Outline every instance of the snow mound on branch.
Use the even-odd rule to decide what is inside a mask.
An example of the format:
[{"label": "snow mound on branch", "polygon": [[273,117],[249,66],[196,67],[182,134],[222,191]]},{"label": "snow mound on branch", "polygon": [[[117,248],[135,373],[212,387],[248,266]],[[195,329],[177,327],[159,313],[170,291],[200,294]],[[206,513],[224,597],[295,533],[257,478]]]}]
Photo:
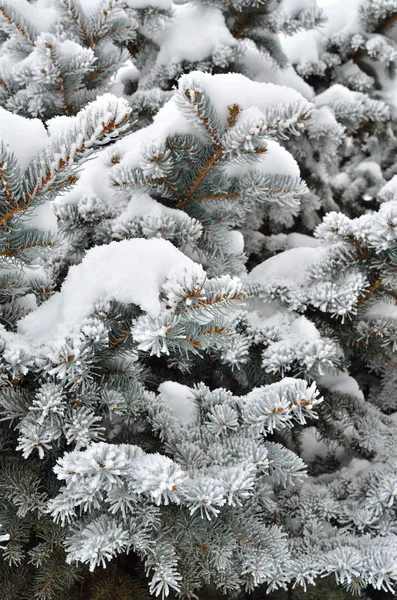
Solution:
[{"label": "snow mound on branch", "polygon": [[35,155],[45,146],[48,141],[48,135],[44,125],[39,119],[29,119],[10,112],[0,107],[0,139],[9,146],[14,153],[20,164],[23,170],[27,168]]},{"label": "snow mound on branch", "polygon": [[[124,0],[129,7],[133,9],[141,9],[145,8],[150,7],[158,8],[164,10],[168,10],[172,9],[173,5],[172,0]],[[88,0],[92,1],[96,2],[98,0]],[[88,1],[84,0],[86,2]]]},{"label": "snow mound on branch", "polygon": [[236,41],[226,26],[225,20],[220,10],[212,7],[199,5],[184,4],[174,6],[174,17],[165,27],[156,41],[160,47],[156,62],[161,65],[186,61],[194,62],[203,60],[211,56],[214,50],[222,46],[236,46]]},{"label": "snow mound on branch", "polygon": [[362,3],[362,0],[349,0],[349,3],[344,0],[340,0],[323,7],[323,9],[328,20],[322,28],[325,35],[330,36],[334,34],[342,34],[356,33],[361,30],[360,23],[360,17],[359,8]]},{"label": "snow mound on branch", "polygon": [[285,175],[300,178],[300,170],[298,164],[290,153],[276,142],[270,139],[267,143],[267,152],[258,158],[255,163],[240,163],[236,162],[230,164],[225,167],[225,172],[229,176],[238,178],[251,171],[256,170],[281,175]]},{"label": "snow mound on branch", "polygon": [[34,3],[31,3],[26,0],[11,0],[10,3],[13,9],[17,10],[37,31],[45,31],[49,29],[57,19],[57,11],[52,5],[52,0],[38,0]]},{"label": "snow mound on branch", "polygon": [[[117,164],[116,169],[141,167],[146,149],[151,147],[160,148],[169,135],[192,135],[203,138],[200,130],[182,114],[176,103],[175,98],[171,98],[157,113],[151,125],[134,132],[113,144],[110,150],[101,153],[94,159],[86,164],[80,175],[80,181],[68,192],[55,200],[60,205],[77,203],[83,196],[96,195],[109,206],[120,202],[122,196],[117,194],[108,181],[108,173],[112,178],[112,168],[108,169],[110,164]],[[310,105],[299,92],[283,86],[252,81],[242,75],[233,73],[216,75],[199,72],[193,72],[180,78],[178,87],[188,86],[191,80],[200,85],[209,95],[221,119],[226,127],[230,105],[238,104],[242,113],[255,107],[260,113],[274,106],[279,109],[294,102]],[[289,175],[293,177],[299,177],[299,168],[294,158],[275,141],[268,140],[269,151],[253,165],[244,168],[248,170],[257,170]],[[62,128],[63,122],[58,116],[55,120],[50,121],[50,126],[55,132]],[[230,175],[241,175],[238,164],[229,165]]]},{"label": "snow mound on branch", "polygon": [[93,313],[96,303],[100,300],[114,300],[124,303],[131,303],[139,306],[152,317],[156,317],[161,311],[159,296],[162,285],[179,268],[197,267],[197,265],[167,241],[162,239],[131,239],[92,248],[88,251],[81,264],[71,267],[61,290],[19,322],[18,331],[32,342],[43,343],[55,338],[65,336],[69,331],[83,323]]},{"label": "snow mound on branch", "polygon": [[[298,92],[290,88],[269,83],[255,82],[240,74],[233,73],[214,75],[197,71],[182,76],[179,81],[179,90],[187,89],[192,82],[199,85],[209,96],[223,124],[227,127],[227,120],[230,115],[229,107],[236,103],[240,108],[240,112],[256,107],[260,111],[264,112],[272,107],[279,109],[292,103],[305,103],[309,106],[306,99]],[[176,134],[201,136],[199,130],[181,112],[173,98],[164,105],[155,116],[151,125],[124,138],[111,147],[113,154],[122,156],[120,167],[125,164],[133,168],[139,166],[142,156],[142,151],[152,143],[158,144],[166,140],[167,136]],[[297,164],[291,157],[294,167],[293,177],[297,174]],[[286,159],[284,153],[282,157],[277,157],[277,161]],[[277,142],[272,142],[273,151]],[[271,160],[267,155],[266,160]]]},{"label": "snow mound on branch", "polygon": [[344,86],[340,84],[334,84],[329,88],[325,91],[318,95],[315,99],[315,104],[318,106],[322,106],[331,105],[340,102],[353,103],[363,98],[363,94],[359,92],[353,91]]},{"label": "snow mound on branch", "polygon": [[288,58],[294,65],[303,65],[306,63],[317,63],[320,59],[319,46],[321,34],[317,31],[309,30],[311,31],[301,31],[291,36],[283,35],[281,37],[281,41],[282,47]]},{"label": "snow mound on branch", "polygon": [[317,378],[317,383],[332,392],[338,392],[356,397],[364,400],[364,395],[355,379],[346,372],[341,372],[337,373],[329,371],[322,376]]},{"label": "snow mound on branch", "polygon": [[[291,64],[281,69],[275,69],[273,61],[268,57],[259,51],[255,44],[250,40],[244,40],[240,43],[243,49],[243,54],[239,61],[244,65],[244,69],[250,79],[259,82],[265,82],[287,87],[295,90],[308,100],[312,100],[315,95],[313,90],[297,73]],[[290,56],[291,62],[294,62]],[[312,36],[315,33],[311,32]]]},{"label": "snow mound on branch", "polygon": [[325,257],[326,250],[321,248],[305,247],[296,247],[285,251],[268,259],[254,268],[249,275],[249,280],[265,284],[270,281],[279,280],[283,280],[290,283],[293,282],[300,287],[304,286],[308,276],[307,270],[309,266]]},{"label": "snow mound on branch", "polygon": [[191,389],[187,386],[171,381],[164,381],[158,388],[159,393],[160,392],[162,401],[168,406],[175,417],[182,425],[187,425],[193,423],[195,420],[198,412],[198,408],[195,402],[195,397]]},{"label": "snow mound on branch", "polygon": [[295,102],[298,103],[307,102],[299,92],[288,87],[263,82],[253,81],[238,73],[232,73],[213,75],[203,72],[196,71],[182,76],[179,81],[179,90],[188,89],[191,81],[199,85],[207,92],[225,126],[230,115],[229,106],[236,103],[241,111],[254,107],[265,111],[271,107],[280,109],[284,106]]}]

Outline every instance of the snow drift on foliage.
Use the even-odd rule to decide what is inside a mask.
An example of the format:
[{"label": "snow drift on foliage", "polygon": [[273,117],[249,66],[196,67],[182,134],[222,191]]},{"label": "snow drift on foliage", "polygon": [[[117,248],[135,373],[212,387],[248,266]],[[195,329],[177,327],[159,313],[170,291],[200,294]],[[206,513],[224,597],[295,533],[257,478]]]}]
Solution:
[{"label": "snow drift on foliage", "polygon": [[98,300],[116,300],[120,302],[136,304],[151,316],[156,317],[160,311],[159,295],[161,287],[169,276],[180,268],[188,267],[194,263],[168,241],[161,239],[132,239],[92,248],[88,251],[81,264],[71,267],[61,290],[36,310],[28,315],[19,322],[18,331],[32,342],[45,342],[63,336],[74,327],[81,325],[85,318],[91,315]]}]

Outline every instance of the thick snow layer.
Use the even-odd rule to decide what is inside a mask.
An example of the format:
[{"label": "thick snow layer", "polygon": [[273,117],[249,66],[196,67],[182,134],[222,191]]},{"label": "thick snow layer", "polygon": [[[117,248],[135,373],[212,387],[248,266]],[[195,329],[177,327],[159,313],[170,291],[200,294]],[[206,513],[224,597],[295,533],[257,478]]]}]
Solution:
[{"label": "thick snow layer", "polygon": [[23,170],[26,169],[33,158],[45,145],[48,141],[48,134],[42,122],[38,119],[28,119],[7,111],[0,107],[0,139],[4,142],[9,145],[19,162]]},{"label": "thick snow layer", "polygon": [[234,230],[227,232],[227,242],[226,242],[228,250],[231,253],[239,254],[244,252],[244,238],[241,232]]},{"label": "thick snow layer", "polygon": [[341,128],[341,126],[337,121],[333,113],[328,106],[322,106],[313,111],[312,117],[311,124],[315,129],[336,128]]},{"label": "thick snow layer", "polygon": [[359,7],[362,3],[362,0],[339,0],[335,2],[329,2],[327,6],[324,6],[324,10],[327,18],[327,23],[321,28],[325,35],[329,36],[335,33],[338,34],[342,34],[356,33],[360,31]]},{"label": "thick snow layer", "polygon": [[341,373],[328,372],[322,376],[317,378],[317,384],[326,388],[332,392],[339,392],[354,396],[364,400],[363,392],[360,389],[358,384],[356,380],[347,373]]},{"label": "thick snow layer", "polygon": [[[141,9],[147,7],[156,7],[163,10],[171,10],[173,6],[172,0],[124,0],[129,7],[133,9]],[[98,0],[90,0],[88,1],[94,2]]]},{"label": "thick snow layer", "polygon": [[[240,74],[211,75],[206,73],[194,72],[181,77],[179,85],[184,86],[193,80],[207,90],[221,118],[226,126],[229,113],[229,105],[238,104],[242,112],[253,107],[263,111],[272,106],[279,106],[292,102],[306,103],[304,97],[294,90],[272,84],[252,81]],[[113,145],[110,153],[119,157],[120,163],[118,168],[127,167],[134,168],[140,166],[144,150],[152,145],[157,148],[171,135],[178,134],[182,135],[189,134],[200,136],[200,132],[181,112],[173,97],[161,108],[154,118],[152,124],[125,137]],[[109,169],[103,164],[109,155],[105,152],[92,162],[83,170],[78,184],[60,202],[75,202],[83,195],[96,194],[103,200],[111,199],[114,193],[110,188],[106,189],[105,176]],[[299,176],[299,168],[292,156],[274,141],[269,141],[269,152],[251,168],[295,176]],[[239,166],[231,165],[230,169],[238,170]]]},{"label": "thick snow layer", "polygon": [[253,107],[264,110],[275,105],[279,107],[294,102],[302,102],[304,99],[301,94],[290,88],[269,83],[263,83],[256,81],[252,81],[243,75],[235,73],[229,73],[215,76],[210,74],[196,71],[180,77],[180,86],[183,90],[190,80],[192,80],[200,84],[204,90],[208,93],[219,115],[226,125],[229,114],[229,106],[236,103],[242,110]]},{"label": "thick snow layer", "polygon": [[365,312],[366,317],[370,318],[381,319],[385,319],[397,321],[397,306],[393,303],[383,301],[379,301],[369,307]]},{"label": "thick snow layer", "polygon": [[311,31],[302,31],[290,36],[281,36],[280,40],[284,51],[293,65],[302,65],[306,63],[317,63],[319,59],[319,48],[321,33],[318,31],[309,30]]},{"label": "thick snow layer", "polygon": [[39,32],[48,30],[55,21],[57,17],[57,11],[52,4],[52,0],[39,0],[31,3],[26,0],[11,0],[12,8],[16,10]]},{"label": "thick snow layer", "polygon": [[203,60],[211,56],[214,50],[221,46],[235,46],[236,42],[226,25],[224,17],[219,9],[210,6],[194,5],[189,3],[174,7],[174,16],[161,32],[156,41],[160,47],[156,63],[162,65],[187,61],[193,62]]},{"label": "thick snow layer", "polygon": [[[169,135],[178,134],[182,135],[189,134],[200,136],[200,131],[184,116],[172,97],[156,114],[152,124],[133,133],[116,142],[109,151],[103,152],[86,164],[79,174],[80,180],[71,190],[54,201],[60,204],[76,203],[84,196],[96,195],[105,203],[109,205],[120,202],[123,198],[122,194],[117,194],[107,181],[108,175],[112,175],[109,158],[115,156],[119,164],[113,169],[135,168],[141,165],[146,148],[161,148]],[[292,89],[271,84],[252,81],[239,74],[214,75],[198,72],[194,72],[180,78],[180,85],[188,84],[192,79],[208,91],[220,116],[226,124],[229,113],[229,106],[236,103],[240,106],[242,112],[256,107],[258,112],[263,111],[272,106],[279,106],[292,102],[307,103],[302,95]],[[274,141],[269,141],[269,150],[258,162],[250,166],[250,170],[255,169],[298,177],[299,169],[295,160],[288,152]],[[50,133],[57,133],[62,129],[63,117],[57,117],[49,122]],[[242,168],[238,165],[230,165],[230,173],[235,173]]]},{"label": "thick snow layer", "polygon": [[302,10],[309,9],[315,9],[317,4],[316,0],[282,0],[281,10],[295,14]]},{"label": "thick snow layer", "polygon": [[75,186],[65,193],[55,199],[54,204],[58,205],[71,204],[76,204],[85,196],[97,196],[107,205],[116,205],[122,199],[115,195],[108,185],[107,180],[107,168],[104,164],[106,153],[102,152],[92,159],[87,162],[78,174],[79,180]]},{"label": "thick snow layer", "polygon": [[27,227],[31,227],[42,230],[51,232],[55,234],[58,230],[57,219],[54,213],[53,208],[53,201],[48,201],[41,204],[36,207],[31,211],[26,219],[26,223]]},{"label": "thick snow layer", "polygon": [[310,265],[322,259],[326,251],[324,249],[307,247],[296,247],[274,256],[268,259],[254,268],[249,275],[249,280],[265,284],[270,280],[285,280],[290,283],[292,281],[299,285],[304,285],[307,275],[307,270]]},{"label": "thick snow layer", "polygon": [[305,247],[316,247],[320,245],[321,241],[311,236],[295,232],[286,235],[286,248],[289,249]]},{"label": "thick snow layer", "polygon": [[44,303],[35,311],[19,321],[18,331],[33,343],[45,342],[65,336],[70,330],[82,324],[84,320],[92,314],[96,303],[100,300],[108,301],[113,299],[123,303],[132,303],[139,306],[150,315],[156,317],[161,310],[159,296],[161,287],[169,276],[179,267],[185,268],[195,264],[168,241],[161,239],[131,239],[92,248],[88,251],[81,264],[71,267],[61,290]]},{"label": "thick snow layer", "polygon": [[256,45],[245,39],[243,43],[244,51],[241,61],[251,80],[262,82],[271,83],[282,86],[286,86],[293,89],[299,93],[305,98],[309,100],[313,99],[315,94],[313,90],[296,72],[294,68],[290,65],[282,69],[275,69],[273,61],[258,51]]},{"label": "thick snow layer", "polygon": [[364,96],[360,92],[356,92],[351,90],[344,86],[339,84],[335,84],[329,88],[324,92],[320,94],[315,98],[315,102],[316,106],[331,105],[340,102],[353,103],[360,100]]},{"label": "thick snow layer", "polygon": [[194,395],[191,389],[187,386],[171,381],[166,381],[161,383],[158,389],[164,402],[168,407],[179,422],[183,425],[187,425],[193,423],[195,420],[198,412],[198,408],[196,404]]},{"label": "thick snow layer", "polygon": [[300,177],[300,172],[298,164],[290,153],[278,143],[272,140],[268,140],[267,145],[268,151],[264,154],[254,163],[231,163],[225,168],[225,172],[230,176],[239,177],[250,171],[257,170],[274,174],[284,175],[288,175],[292,177]]}]

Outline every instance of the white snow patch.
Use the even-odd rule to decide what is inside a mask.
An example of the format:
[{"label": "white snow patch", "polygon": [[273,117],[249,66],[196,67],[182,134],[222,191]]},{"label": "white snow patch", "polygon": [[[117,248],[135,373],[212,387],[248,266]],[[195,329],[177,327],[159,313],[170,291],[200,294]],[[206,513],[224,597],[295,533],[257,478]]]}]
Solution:
[{"label": "white snow patch", "polygon": [[28,119],[8,111],[0,106],[0,139],[7,144],[8,144],[18,160],[23,170],[25,170],[36,154],[45,146],[48,141],[48,134],[42,122],[38,119]]},{"label": "white snow patch", "polygon": [[320,246],[321,242],[320,240],[308,235],[303,234],[294,232],[286,235],[286,248],[289,249],[305,247],[316,247]]},{"label": "white snow patch", "polygon": [[281,43],[283,49],[291,63],[295,65],[303,65],[306,63],[317,63],[320,58],[319,54],[320,32],[311,30],[309,31],[302,31],[290,36],[281,36]]},{"label": "white snow patch", "polygon": [[163,239],[131,239],[92,248],[87,252],[81,264],[71,267],[60,292],[55,294],[35,311],[21,320],[18,325],[18,331],[33,343],[46,342],[66,335],[69,331],[83,323],[93,312],[96,304],[99,300],[114,300],[124,303],[131,303],[139,306],[152,317],[156,317],[160,312],[161,308],[159,297],[161,287],[169,277],[180,268],[199,267],[169,242]]},{"label": "white snow patch", "polygon": [[34,3],[31,3],[26,0],[11,0],[12,8],[16,10],[39,32],[48,30],[57,19],[57,11],[51,4],[51,0],[38,0]]},{"label": "white snow patch", "polygon": [[365,316],[369,318],[390,319],[397,320],[397,306],[393,303],[383,301],[379,301],[369,307],[365,312]]},{"label": "white snow patch", "polygon": [[361,399],[364,399],[364,396],[356,380],[347,373],[339,372],[341,373],[328,372],[322,376],[317,378],[318,385],[326,387],[329,391],[339,392],[354,396]]},{"label": "white snow patch", "polygon": [[228,176],[241,178],[246,173],[256,170],[269,173],[283,175],[288,175],[292,177],[300,177],[300,172],[298,164],[290,153],[277,142],[273,140],[267,140],[267,152],[263,154],[253,163],[246,162],[230,163],[225,167],[225,172]]},{"label": "white snow patch", "polygon": [[193,424],[196,419],[198,411],[198,408],[195,402],[195,397],[191,389],[187,386],[171,381],[166,381],[161,383],[158,389],[162,399],[179,422],[183,425]]},{"label": "white snow patch", "polygon": [[292,281],[302,286],[305,282],[307,277],[307,270],[310,265],[320,260],[324,257],[326,250],[322,248],[302,247],[296,247],[281,253],[270,258],[254,268],[250,273],[248,277],[252,281],[265,284],[269,281],[277,279],[280,280]]},{"label": "white snow patch", "polygon": [[241,60],[251,80],[262,82],[270,83],[282,86],[286,86],[293,89],[299,93],[305,98],[309,100],[313,99],[315,94],[313,90],[296,72],[291,64],[282,69],[275,69],[272,61],[258,51],[256,45],[249,40],[244,40],[242,43],[244,50],[243,56]]},{"label": "white snow patch", "polygon": [[235,230],[227,232],[226,246],[231,253],[240,254],[244,252],[244,238],[241,232]]},{"label": "white snow patch", "polygon": [[340,102],[353,103],[358,102],[365,97],[362,93],[351,90],[346,87],[340,84],[334,84],[324,92],[320,94],[315,98],[315,102],[316,106],[332,105]]},{"label": "white snow patch", "polygon": [[235,46],[237,42],[230,32],[226,25],[224,17],[218,8],[200,5],[186,4],[174,6],[174,17],[165,26],[156,40],[160,47],[156,62],[161,65],[186,61],[194,62],[203,60],[211,56],[214,50],[221,46]]},{"label": "white snow patch", "polygon": [[53,201],[48,201],[39,205],[32,210],[29,215],[26,219],[26,226],[31,227],[45,231],[48,231],[55,234],[58,230],[57,219],[54,213],[53,208]]},{"label": "white snow patch", "polygon": [[[129,7],[133,9],[142,9],[148,7],[152,7],[159,8],[163,10],[172,10],[173,4],[171,0],[124,0]],[[94,1],[96,0],[89,0]]]},{"label": "white snow patch", "polygon": [[252,81],[243,75],[236,73],[231,73],[216,75],[197,71],[182,76],[179,81],[179,88],[186,89],[191,81],[200,84],[210,97],[220,117],[225,125],[227,125],[227,120],[230,115],[228,107],[232,104],[237,104],[241,111],[253,107],[266,111],[269,107],[278,106],[289,105],[295,102],[304,103],[308,104],[300,93],[295,90],[285,86],[276,85],[272,83],[264,83],[256,81]]}]

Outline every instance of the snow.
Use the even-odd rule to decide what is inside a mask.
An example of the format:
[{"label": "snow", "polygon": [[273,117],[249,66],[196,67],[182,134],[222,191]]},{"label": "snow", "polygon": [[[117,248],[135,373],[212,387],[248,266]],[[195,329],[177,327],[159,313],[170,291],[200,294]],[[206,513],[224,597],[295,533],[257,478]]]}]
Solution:
[{"label": "snow", "polygon": [[370,174],[374,180],[379,181],[383,181],[383,176],[381,168],[379,164],[373,161],[366,160],[357,165],[356,170],[357,172]]},{"label": "snow", "polygon": [[124,303],[131,303],[139,306],[152,317],[157,317],[161,309],[159,296],[161,287],[169,277],[179,268],[199,267],[167,241],[162,239],[131,239],[92,248],[87,252],[81,264],[71,267],[61,289],[35,311],[21,320],[18,325],[18,332],[32,342],[42,343],[64,336],[74,328],[80,326],[93,312],[96,304],[99,300],[108,301],[112,299]]},{"label": "snow", "polygon": [[[118,217],[114,219],[114,230],[117,230],[118,225],[122,226],[126,223],[130,222],[131,218],[140,217],[150,218],[151,216],[158,215],[165,215],[172,218],[176,221],[182,223],[190,220],[190,217],[182,210],[172,208],[155,201],[147,192],[137,192],[132,194],[125,208]],[[239,232],[232,232],[240,235]]]},{"label": "snow", "polygon": [[359,7],[363,0],[349,0],[347,3],[346,0],[337,0],[325,6],[324,11],[328,20],[322,29],[327,36],[334,34],[343,34],[347,35],[351,33],[354,34],[360,31]]},{"label": "snow", "polygon": [[377,197],[379,201],[383,202],[392,200],[396,199],[397,195],[397,175],[394,175],[380,190]]},{"label": "snow", "polygon": [[364,399],[363,393],[360,389],[357,381],[346,372],[341,372],[337,373],[331,372],[327,372],[322,376],[317,378],[317,383],[319,386],[323,386],[332,392],[339,392],[357,397],[357,398]]},{"label": "snow", "polygon": [[[66,54],[68,59],[81,55],[83,50],[82,46],[76,42],[72,40],[65,40],[60,43],[60,47],[62,54]],[[91,49],[90,52],[94,58],[93,51]],[[85,49],[85,53],[87,53],[87,49]]]},{"label": "snow", "polygon": [[308,31],[302,31],[290,36],[283,35],[280,40],[284,51],[293,65],[302,65],[306,63],[317,63],[319,60],[319,47],[321,32],[310,30]]},{"label": "snow", "polygon": [[242,45],[244,52],[241,61],[251,80],[262,82],[271,83],[282,86],[286,86],[295,90],[308,100],[312,100],[315,94],[313,90],[296,72],[291,64],[282,69],[275,69],[272,60],[262,53],[259,52],[255,44],[249,40],[243,40]]},{"label": "snow", "polygon": [[[163,10],[171,10],[173,6],[172,0],[124,0],[129,7],[133,9],[140,9],[148,7],[156,7]],[[92,2],[94,2],[98,0],[88,0]],[[83,1],[87,2],[87,0]]]},{"label": "snow", "polygon": [[239,106],[241,111],[248,108],[255,107],[264,111],[270,107],[286,105],[296,102],[308,104],[300,93],[290,88],[269,83],[265,83],[253,81],[242,75],[237,73],[231,73],[216,75],[196,71],[182,76],[179,81],[179,89],[186,89],[190,87],[192,81],[199,84],[209,95],[220,117],[226,126],[229,115],[229,107],[231,103]]},{"label": "snow", "polygon": [[281,7],[283,11],[289,12],[295,14],[302,10],[311,9],[316,8],[316,0],[283,0]]},{"label": "snow", "polygon": [[160,47],[156,62],[159,66],[186,61],[194,62],[203,60],[211,56],[214,50],[221,46],[235,46],[237,42],[230,32],[226,25],[225,20],[220,10],[209,6],[195,5],[189,3],[174,7],[174,16],[162,30],[156,41]]},{"label": "snow", "polygon": [[31,227],[50,232],[56,234],[58,230],[57,219],[54,213],[53,208],[53,201],[47,201],[35,207],[29,214],[26,219],[26,223],[27,227]]},{"label": "snow", "polygon": [[363,94],[350,90],[346,87],[342,85],[338,84],[334,84],[328,89],[324,92],[318,95],[315,99],[315,103],[317,106],[330,105],[340,102],[353,103],[363,98]]},{"label": "snow", "polygon": [[320,260],[324,257],[326,251],[322,248],[300,247],[296,247],[281,253],[270,258],[255,267],[250,273],[248,277],[252,281],[265,284],[270,280],[284,280],[289,283],[294,282],[303,286],[307,277],[307,270],[310,265]]},{"label": "snow", "polygon": [[51,0],[38,0],[34,3],[31,3],[26,0],[11,0],[12,8],[16,10],[39,32],[48,30],[54,23],[57,17],[57,12],[55,8],[52,4]]},{"label": "snow", "polygon": [[325,457],[329,450],[328,446],[321,440],[317,429],[313,426],[303,429],[300,438],[301,451],[300,454],[305,463],[309,463],[317,456]]},{"label": "snow", "polygon": [[296,233],[291,233],[286,235],[286,249],[290,249],[304,247],[317,247],[322,243],[317,239],[311,236],[294,232]]},{"label": "snow", "polygon": [[195,422],[198,412],[198,408],[195,402],[195,397],[191,389],[187,386],[171,381],[165,381],[159,385],[158,391],[161,393],[161,398],[171,411],[181,425],[188,425]]},{"label": "snow", "polygon": [[45,146],[48,141],[48,135],[44,125],[39,119],[28,119],[5,110],[4,108],[0,107],[0,139],[7,144],[8,144],[18,160],[23,170],[25,170],[36,154]]},{"label": "snow", "polygon": [[330,128],[334,129],[336,127],[340,128],[341,127],[338,123],[333,113],[328,106],[322,106],[314,111],[313,112],[311,124],[317,129],[320,128]]},{"label": "snow", "polygon": [[[143,9],[148,7],[152,7],[157,8],[164,10],[170,10],[172,7],[172,0],[124,0],[124,3],[128,5],[131,9]],[[80,0],[80,3],[86,15],[90,17],[100,8],[103,3],[101,0]]]},{"label": "snow", "polygon": [[120,67],[115,75],[113,76],[111,85],[109,89],[110,92],[118,96],[123,96],[124,92],[125,83],[130,82],[137,81],[139,77],[139,71],[129,60],[124,66]]},{"label": "snow", "polygon": [[188,219],[189,217],[184,211],[165,206],[152,198],[148,193],[142,192],[137,192],[132,195],[129,201],[125,211],[120,217],[121,221],[127,216],[134,216],[138,217],[156,214],[165,214],[172,217],[180,219]]},{"label": "snow", "polygon": [[75,186],[65,193],[54,200],[54,205],[72,204],[76,204],[85,196],[97,196],[107,205],[115,205],[121,201],[110,188],[107,182],[107,170],[104,164],[106,153],[102,152],[94,158],[85,163],[84,168],[78,173],[79,180]]},{"label": "snow", "polygon": [[227,232],[226,246],[228,250],[232,253],[239,254],[244,252],[244,238],[241,232],[234,230]]},{"label": "snow", "polygon": [[290,153],[278,143],[270,139],[267,143],[267,152],[259,157],[254,163],[230,163],[226,166],[225,171],[230,177],[240,177],[248,172],[257,170],[280,175],[288,175],[292,177],[300,177],[300,172],[298,164]]},{"label": "snow", "polygon": [[[112,173],[105,164],[112,155],[119,157],[119,165],[115,167],[116,172],[125,168],[135,168],[141,165],[145,148],[161,149],[168,136],[176,134],[185,135],[192,134],[206,140],[199,130],[183,115],[176,102],[175,98],[171,98],[156,114],[152,124],[133,133],[116,142],[109,152],[102,153],[82,170],[78,184],[69,192],[55,202],[63,203],[76,203],[82,196],[95,194],[108,204],[118,201],[114,191],[106,181],[106,173]],[[184,89],[194,83],[199,85],[209,93],[219,115],[226,126],[229,113],[229,106],[235,103],[239,105],[241,115],[255,107],[258,115],[270,107],[297,102],[309,105],[302,95],[289,88],[252,81],[239,74],[212,75],[199,72],[195,72],[180,77],[180,88]],[[234,164],[229,166],[230,174],[237,174],[244,168],[249,170],[260,169],[271,172],[299,177],[299,168],[292,156],[275,141],[268,140],[269,152],[264,155],[251,167],[242,167]],[[56,120],[50,127],[59,127]]]},{"label": "snow", "polygon": [[371,305],[365,312],[366,317],[370,318],[381,319],[392,319],[397,321],[397,307],[394,303],[382,301],[380,301]]}]

